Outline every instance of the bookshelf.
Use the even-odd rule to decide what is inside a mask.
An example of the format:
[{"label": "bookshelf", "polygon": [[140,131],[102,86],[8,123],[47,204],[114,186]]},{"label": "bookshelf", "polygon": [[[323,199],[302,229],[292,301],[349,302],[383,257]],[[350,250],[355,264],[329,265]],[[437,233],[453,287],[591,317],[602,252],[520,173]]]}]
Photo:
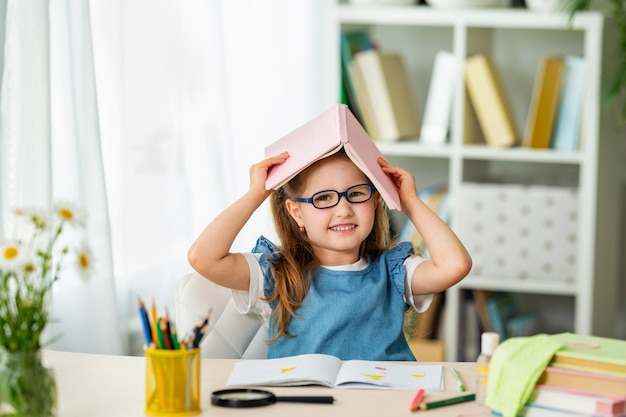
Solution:
[{"label": "bookshelf", "polygon": [[[575,254],[575,276],[570,280],[546,279],[531,276],[519,278],[482,273],[474,268],[467,278],[446,292],[444,335],[447,361],[476,359],[463,357],[459,344],[467,321],[462,304],[467,292],[476,289],[513,292],[525,311],[536,312],[539,331],[553,333],[565,331],[613,337],[617,307],[618,273],[621,215],[619,209],[620,165],[620,141],[624,139],[613,112],[603,109],[600,98],[605,74],[610,74],[610,43],[614,37],[605,34],[612,29],[611,21],[599,12],[592,11],[578,14],[569,27],[565,15],[539,13],[521,9],[484,9],[444,10],[421,6],[385,6],[337,4],[333,10],[337,39],[341,31],[365,29],[382,50],[403,54],[412,81],[419,110],[423,114],[435,55],[441,50],[451,51],[461,62],[476,53],[488,54],[499,69],[522,140],[538,64],[544,56],[563,54],[582,56],[587,62],[587,89],[582,106],[579,150],[571,152],[527,148],[522,145],[511,148],[498,148],[487,146],[467,100],[462,71],[455,88],[448,140],[442,145],[424,145],[417,137],[389,143],[379,143],[379,148],[393,162],[408,168],[414,173],[418,188],[446,182],[453,202],[450,225],[457,232],[461,227],[460,220],[467,213],[462,191],[466,183],[553,186],[571,186],[578,191]],[[335,92],[339,89],[340,73],[337,69]],[[338,45],[335,66],[340,67]]]}]

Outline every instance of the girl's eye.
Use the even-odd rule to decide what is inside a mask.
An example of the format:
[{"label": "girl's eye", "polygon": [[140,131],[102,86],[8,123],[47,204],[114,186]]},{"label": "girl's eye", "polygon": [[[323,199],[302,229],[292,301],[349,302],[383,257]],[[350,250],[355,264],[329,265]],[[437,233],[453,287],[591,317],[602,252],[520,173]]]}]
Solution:
[{"label": "girl's eye", "polygon": [[321,194],[316,194],[314,198],[314,201],[319,202],[324,202],[331,201],[333,198],[333,194],[329,193],[319,193]]},{"label": "girl's eye", "polygon": [[350,198],[356,198],[364,195],[364,193],[360,191],[351,191],[349,195]]}]

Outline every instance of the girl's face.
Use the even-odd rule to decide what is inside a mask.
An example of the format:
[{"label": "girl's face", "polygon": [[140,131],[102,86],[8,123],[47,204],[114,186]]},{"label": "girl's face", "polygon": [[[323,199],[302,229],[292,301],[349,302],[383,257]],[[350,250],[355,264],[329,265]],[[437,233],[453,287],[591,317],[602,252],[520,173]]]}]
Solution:
[{"label": "girl's face", "polygon": [[[288,210],[299,226],[304,227],[315,254],[321,265],[329,266],[350,264],[358,261],[360,245],[370,233],[374,223],[376,206],[380,198],[379,193],[375,192],[371,199],[362,203],[351,203],[344,197],[340,198],[339,202],[336,206],[324,209],[315,208],[312,204],[287,200],[286,204]],[[350,161],[345,158],[336,158],[332,157],[321,161],[312,167],[306,177],[299,197],[309,198],[317,192],[325,190],[334,190],[342,192],[355,185],[369,183],[366,176]]]}]

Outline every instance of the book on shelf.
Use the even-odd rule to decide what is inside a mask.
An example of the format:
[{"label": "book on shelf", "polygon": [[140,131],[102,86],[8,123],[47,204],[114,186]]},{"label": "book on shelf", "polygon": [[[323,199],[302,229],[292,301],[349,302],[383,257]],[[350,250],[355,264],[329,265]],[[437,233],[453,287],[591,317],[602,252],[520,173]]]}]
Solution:
[{"label": "book on shelf", "polygon": [[519,139],[518,129],[511,109],[510,100],[504,88],[498,69],[489,57],[483,54],[477,54],[466,58],[465,66],[465,84],[469,99],[477,117],[481,129],[488,145],[498,147],[508,147],[516,145]]},{"label": "book on shelf", "polygon": [[438,52],[435,57],[425,106],[420,135],[420,142],[427,144],[441,144],[445,143],[449,133],[450,118],[456,83],[459,78],[461,69],[458,58],[451,52],[442,50]]},{"label": "book on shelf", "polygon": [[507,292],[496,292],[486,299],[486,307],[492,331],[499,334],[501,343],[508,337],[507,330],[507,323],[516,313],[516,305],[515,300],[512,294]]},{"label": "book on shelf", "polygon": [[323,354],[304,354],[295,356],[271,359],[249,360],[240,361],[235,364],[226,384],[230,386],[286,386],[319,385],[340,388],[380,389],[443,391],[443,365],[405,364],[386,361],[352,360],[343,361],[335,356]]},{"label": "book on shelf", "polygon": [[479,317],[477,312],[476,303],[471,292],[463,290],[462,294],[461,311],[462,323],[460,326],[459,338],[458,361],[476,361],[479,356],[481,344],[480,339],[483,332],[481,326]]},{"label": "book on shelf", "polygon": [[593,393],[620,396],[626,396],[626,376],[620,376],[607,373],[552,366],[547,366],[542,373],[537,383],[539,385],[545,385],[563,388],[584,390]]},{"label": "book on shelf", "polygon": [[390,209],[400,210],[400,197],[395,183],[382,169],[378,163],[378,157],[382,155],[363,127],[345,104],[337,104],[318,116],[279,139],[275,142],[265,147],[265,157],[277,155],[285,151],[289,152],[289,158],[282,164],[273,166],[268,173],[265,183],[265,189],[277,189],[315,162],[343,149],[354,163],[372,182]]},{"label": "book on shelf", "polygon": [[402,56],[396,53],[387,53],[373,49],[357,52],[354,57],[353,64],[360,73],[360,78],[364,92],[363,96],[369,101],[363,107],[370,107],[372,120],[375,125],[374,133],[370,132],[372,139],[382,141],[392,141],[409,137],[418,137],[420,130],[419,112],[415,100],[412,84]]},{"label": "book on shelf", "polygon": [[581,335],[567,332],[550,336],[562,343],[564,347],[555,353],[551,366],[562,367],[567,367],[575,369],[586,370],[597,372],[604,372],[626,377],[626,340],[622,340],[588,335]]},{"label": "book on shelf", "polygon": [[366,89],[365,82],[362,71],[361,71],[360,67],[353,63],[351,63],[348,69],[354,88],[354,96],[360,112],[360,119],[364,127],[371,137],[374,138],[381,137],[374,116],[373,104]]},{"label": "book on shelf", "polygon": [[565,72],[562,85],[558,109],[552,141],[552,148],[556,150],[569,152],[576,151],[579,147],[581,117],[583,101],[586,90],[586,85],[587,65],[585,59],[581,57],[569,55],[565,57]]},{"label": "book on shelf", "polygon": [[[434,212],[445,222],[449,224],[450,218],[450,202],[448,186],[445,182],[444,184],[436,184],[423,188],[418,191],[418,197]],[[410,241],[413,245],[415,249],[421,251],[424,256],[428,256],[428,249],[425,245],[423,238],[416,229],[413,223],[407,218],[403,224],[399,233],[398,237],[400,241]]]},{"label": "book on shelf", "polygon": [[472,290],[472,294],[474,301],[476,310],[479,320],[480,325],[483,332],[489,332],[493,331],[489,318],[489,315],[487,309],[487,299],[492,295],[491,291],[476,289]]},{"label": "book on shelf", "polygon": [[532,313],[518,313],[511,317],[506,321],[506,335],[508,338],[513,337],[519,337],[530,336],[536,332],[536,316]]},{"label": "book on shelf", "polygon": [[374,49],[375,46],[368,32],[364,30],[355,30],[351,31],[343,31],[340,36],[341,71],[343,88],[345,89],[346,99],[346,103],[349,107],[357,119],[364,123],[362,116],[362,111],[359,106],[359,101],[356,95],[354,80],[350,72],[351,65],[354,55],[358,52],[369,49]]},{"label": "book on shelf", "polygon": [[528,114],[524,138],[524,145],[530,148],[543,149],[547,149],[551,147],[551,141],[554,129],[560,97],[562,82],[565,70],[565,62],[563,57],[545,57],[540,61],[534,82],[530,107]]},{"label": "book on shelf", "polygon": [[557,409],[562,411],[583,413],[596,416],[609,417],[621,416],[626,414],[626,397],[620,396],[613,396],[589,392],[582,390],[561,388],[542,385],[536,385],[527,402],[527,405],[538,407]]},{"label": "book on shelf", "polygon": [[498,333],[502,342],[511,337],[519,337],[531,335],[535,333],[535,325],[536,319],[534,314],[530,313],[521,313],[518,311],[515,299],[512,293],[501,291],[494,292],[490,291],[475,289],[472,293],[476,307],[476,311],[483,331],[490,331]]}]

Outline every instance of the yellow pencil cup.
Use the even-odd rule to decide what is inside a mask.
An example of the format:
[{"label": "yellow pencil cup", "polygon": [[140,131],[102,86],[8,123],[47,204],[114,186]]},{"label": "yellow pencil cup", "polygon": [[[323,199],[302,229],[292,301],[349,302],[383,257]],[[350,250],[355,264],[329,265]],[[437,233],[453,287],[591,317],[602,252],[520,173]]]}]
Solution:
[{"label": "yellow pencil cup", "polygon": [[145,403],[145,413],[152,416],[188,416],[200,413],[200,349],[186,350],[172,350],[148,348],[144,348],[146,362]]}]

